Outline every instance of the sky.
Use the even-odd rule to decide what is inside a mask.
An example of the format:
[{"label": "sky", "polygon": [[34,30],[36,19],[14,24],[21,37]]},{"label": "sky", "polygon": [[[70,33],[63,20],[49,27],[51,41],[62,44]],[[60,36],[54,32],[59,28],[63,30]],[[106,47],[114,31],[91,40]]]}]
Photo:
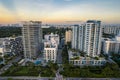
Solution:
[{"label": "sky", "polygon": [[31,20],[38,20],[43,22],[44,23],[63,23],[78,22],[83,22],[87,20],[100,20],[104,23],[113,24],[119,24],[120,22],[120,0],[0,0],[0,23],[14,23],[22,21]]}]

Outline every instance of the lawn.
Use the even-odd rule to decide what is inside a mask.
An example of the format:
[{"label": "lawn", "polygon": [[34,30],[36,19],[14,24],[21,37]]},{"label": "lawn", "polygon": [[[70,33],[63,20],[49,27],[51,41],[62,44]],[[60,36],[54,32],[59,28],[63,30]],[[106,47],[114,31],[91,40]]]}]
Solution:
[{"label": "lawn", "polygon": [[46,67],[38,66],[31,66],[33,67],[27,66],[16,66],[18,67],[13,66],[11,67],[6,71],[5,70],[5,74],[4,72],[1,76],[39,76],[40,73],[41,75],[41,77],[54,77],[55,75],[51,68],[47,66]]}]

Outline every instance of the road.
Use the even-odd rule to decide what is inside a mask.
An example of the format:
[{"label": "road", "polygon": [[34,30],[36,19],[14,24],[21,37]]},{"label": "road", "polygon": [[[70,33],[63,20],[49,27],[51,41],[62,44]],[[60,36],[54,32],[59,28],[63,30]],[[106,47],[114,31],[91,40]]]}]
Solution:
[{"label": "road", "polygon": [[61,56],[62,52],[62,49],[58,49],[57,58],[57,62],[58,64],[62,64],[62,54]]},{"label": "road", "polygon": [[62,48],[63,50],[62,46],[64,45],[64,40],[63,38],[60,42],[57,54],[57,62],[58,64],[62,64]]},{"label": "road", "polygon": [[21,77],[17,76],[15,77],[0,77],[0,80],[8,80],[8,78],[12,78],[14,80],[120,80],[120,78],[73,78],[71,77],[67,78],[69,77],[62,79],[58,79],[54,77],[35,77],[23,76]]},{"label": "road", "polygon": [[63,80],[63,76],[59,73],[60,69],[60,66],[56,73],[56,76],[55,80]]},{"label": "road", "polygon": [[0,75],[5,71],[11,67],[13,62],[18,62],[21,58],[21,56],[17,57],[16,57],[8,62],[8,64],[7,64],[2,68],[0,70]]},{"label": "road", "polygon": [[18,77],[20,76],[15,76],[17,77],[0,77],[0,80],[8,80],[8,78],[12,78],[14,80],[55,80],[55,77],[36,77],[24,76]]},{"label": "road", "polygon": [[71,78],[67,78],[64,80],[120,80],[120,78],[75,78],[69,77]]},{"label": "road", "polygon": [[118,64],[110,58],[108,58],[108,62],[116,64]]}]

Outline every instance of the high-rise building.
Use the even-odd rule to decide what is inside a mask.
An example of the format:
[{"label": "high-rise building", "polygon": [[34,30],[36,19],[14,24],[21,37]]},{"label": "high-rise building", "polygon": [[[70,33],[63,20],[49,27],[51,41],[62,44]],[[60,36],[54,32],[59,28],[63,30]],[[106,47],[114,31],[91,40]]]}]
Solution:
[{"label": "high-rise building", "polygon": [[84,25],[80,25],[78,31],[78,44],[77,42],[78,46],[78,49],[81,51],[83,51],[84,45],[84,33],[85,29],[84,31],[85,27]]},{"label": "high-rise building", "polygon": [[86,55],[92,56],[94,56],[92,57],[96,56],[100,54],[101,46],[101,34],[102,32],[101,21],[98,21],[90,20],[86,22],[85,27],[85,32],[84,45],[84,50],[82,50],[88,54]]},{"label": "high-rise building", "polygon": [[72,48],[77,49],[81,51],[82,51],[86,52],[88,56],[90,56],[94,57],[99,55],[100,54],[101,46],[101,36],[102,30],[101,32],[102,28],[101,25],[101,21],[90,20],[89,19],[86,23],[80,26],[73,26],[73,30],[72,41]]},{"label": "high-rise building", "polygon": [[42,45],[41,46],[42,42],[42,32],[41,25],[41,21],[24,21],[23,24],[22,32],[23,36],[23,41],[24,51],[24,55],[26,59],[33,59],[37,58],[38,54],[39,52],[40,54],[40,50]]},{"label": "high-rise building", "polygon": [[65,43],[70,42],[71,42],[72,38],[72,31],[71,30],[67,30],[65,33]]},{"label": "high-rise building", "polygon": [[76,25],[72,26],[72,47],[73,49],[77,49],[81,51],[83,51],[83,47],[84,43],[83,45],[84,35],[84,25]]},{"label": "high-rise building", "polygon": [[79,32],[78,28],[79,30],[79,25],[76,25],[72,26],[72,48],[74,49],[78,49],[78,35],[79,37],[78,30]]}]

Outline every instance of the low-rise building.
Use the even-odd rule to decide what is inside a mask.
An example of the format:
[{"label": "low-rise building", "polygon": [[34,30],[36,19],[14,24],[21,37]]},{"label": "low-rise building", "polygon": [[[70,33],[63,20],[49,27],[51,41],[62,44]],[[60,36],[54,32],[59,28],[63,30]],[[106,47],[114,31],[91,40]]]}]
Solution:
[{"label": "low-rise building", "polygon": [[76,66],[101,66],[105,64],[106,62],[107,61],[103,58],[99,58],[99,57],[96,59],[97,58],[85,57],[80,56],[80,53],[78,52],[68,51],[69,57],[69,63],[70,63]]},{"label": "low-rise building", "polygon": [[6,54],[9,54],[14,55],[18,54],[23,51],[22,37],[20,36],[18,37],[10,37],[4,38],[0,38],[0,47],[1,45],[0,49],[0,53],[2,53],[1,57],[2,56]]}]

